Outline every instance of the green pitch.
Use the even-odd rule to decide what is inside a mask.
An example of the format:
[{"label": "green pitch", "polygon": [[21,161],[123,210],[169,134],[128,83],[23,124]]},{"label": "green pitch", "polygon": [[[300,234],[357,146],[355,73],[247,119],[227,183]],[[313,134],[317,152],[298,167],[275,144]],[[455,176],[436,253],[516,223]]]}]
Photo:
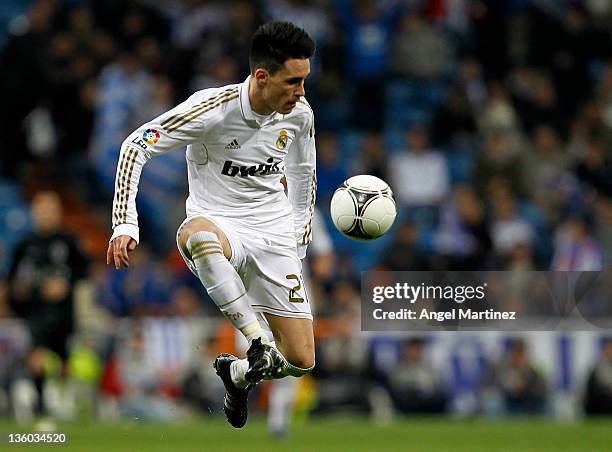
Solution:
[{"label": "green pitch", "polygon": [[243,430],[234,430],[222,421],[205,419],[200,421],[174,425],[128,422],[119,424],[61,425],[59,430],[68,433],[69,443],[64,445],[6,445],[6,431],[25,431],[8,421],[0,422],[1,441],[0,450],[8,451],[41,450],[92,452],[101,451],[121,452],[194,451],[212,451],[216,452],[235,451],[245,452],[258,451],[377,451],[522,451],[612,451],[612,418],[568,424],[559,424],[537,420],[497,421],[456,421],[443,418],[398,420],[388,426],[377,426],[364,419],[318,418],[296,426],[287,439],[280,441],[270,438],[263,420],[252,419]]}]

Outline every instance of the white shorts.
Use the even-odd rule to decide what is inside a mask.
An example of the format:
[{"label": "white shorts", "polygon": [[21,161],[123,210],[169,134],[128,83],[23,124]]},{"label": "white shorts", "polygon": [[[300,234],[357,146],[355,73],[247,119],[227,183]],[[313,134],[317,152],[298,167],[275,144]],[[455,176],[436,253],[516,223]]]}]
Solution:
[{"label": "white shorts", "polygon": [[297,254],[295,239],[291,236],[270,234],[243,226],[229,218],[208,214],[201,214],[186,218],[179,227],[177,233],[177,245],[182,257],[191,271],[197,276],[195,264],[181,249],[178,239],[180,230],[190,220],[197,217],[203,217],[209,220],[225,233],[233,253],[229,261],[236,270],[243,282],[253,310],[259,313],[266,313],[286,317],[313,319],[309,302],[304,285],[301,262]]}]

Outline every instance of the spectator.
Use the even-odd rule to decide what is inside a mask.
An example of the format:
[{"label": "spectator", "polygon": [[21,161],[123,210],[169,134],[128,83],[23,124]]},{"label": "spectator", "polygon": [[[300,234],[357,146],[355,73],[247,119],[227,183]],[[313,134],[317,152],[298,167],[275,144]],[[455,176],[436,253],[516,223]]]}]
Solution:
[{"label": "spectator", "polygon": [[194,91],[205,89],[221,85],[226,85],[240,82],[241,76],[238,64],[235,59],[227,55],[223,55],[211,62],[200,62],[201,69],[191,82],[191,90]]},{"label": "spectator", "polygon": [[395,34],[392,46],[391,58],[392,64],[392,71],[396,76],[411,78],[422,81],[438,81],[449,73],[452,65],[452,53],[450,43],[445,35],[435,28],[417,11],[411,11],[403,16],[398,30]]},{"label": "spectator", "polygon": [[38,396],[37,413],[44,414],[46,409],[42,395],[45,378],[45,357],[50,351],[58,355],[64,366],[68,357],[68,341],[74,330],[74,292],[77,282],[87,277],[88,267],[88,259],[81,250],[75,237],[63,230],[62,219],[62,206],[58,193],[47,191],[37,193],[33,198],[31,208],[34,221],[34,232],[24,238],[16,247],[9,272],[9,287],[12,310],[25,321],[30,332],[32,343],[27,362]]},{"label": "spectator", "polygon": [[554,253],[551,266],[551,269],[557,271],[600,271],[604,269],[605,263],[605,258],[602,246],[591,234],[592,224],[592,218],[587,214],[572,214],[556,229],[554,240]]},{"label": "spectator", "polygon": [[407,148],[399,154],[392,156],[389,163],[389,171],[391,183],[397,200],[401,206],[412,207],[418,206],[432,208],[437,211],[437,207],[449,192],[449,184],[448,165],[446,160],[442,154],[430,148],[428,129],[422,126],[414,126],[407,134]]},{"label": "spectator", "polygon": [[564,128],[566,119],[563,115],[559,104],[557,92],[552,80],[545,74],[532,67],[526,66],[518,66],[511,74],[509,81],[510,90],[514,97],[514,103],[521,119],[523,127],[530,133],[532,132],[534,127],[543,123],[550,124],[556,131],[561,132]]},{"label": "spectator", "polygon": [[364,339],[361,335],[356,334],[359,328],[359,293],[351,282],[340,280],[334,286],[331,298],[335,304],[330,308],[327,314],[333,318],[333,323],[326,339],[318,343],[317,355],[318,362],[313,374],[317,378],[321,379],[318,405],[316,409],[321,412],[331,412],[348,409],[358,412],[366,412],[370,410],[367,395],[369,383],[366,377],[366,367],[367,349],[364,343]]},{"label": "spectator", "polygon": [[382,266],[385,270],[394,271],[425,271],[429,269],[428,257],[425,251],[421,247],[419,243],[419,235],[417,226],[409,222],[403,222],[398,226],[394,241],[388,247],[383,253]]},{"label": "spectator", "polygon": [[612,256],[612,199],[610,198],[602,197],[596,201],[595,206],[594,236],[602,245],[604,251],[604,255],[609,263],[610,256]]},{"label": "spectator", "polygon": [[533,150],[525,156],[525,166],[528,171],[527,183],[530,199],[534,200],[538,207],[543,211],[546,218],[551,223],[560,221],[555,216],[569,201],[570,197],[576,189],[575,178],[569,173],[570,161],[555,129],[548,125],[542,124],[533,128],[532,140]]},{"label": "spectator", "polygon": [[337,136],[330,132],[325,132],[317,136],[317,167],[318,185],[317,187],[319,199],[322,205],[329,205],[331,198],[335,191],[348,176],[347,168],[339,153]]},{"label": "spectator", "polygon": [[612,166],[609,160],[604,153],[604,149],[601,143],[591,139],[587,144],[586,148],[586,152],[583,159],[579,162],[576,168],[576,173],[580,181],[584,186],[586,190],[596,194],[600,194],[609,198],[612,197]]},{"label": "spectator", "polygon": [[530,245],[533,241],[535,237],[535,232],[534,227],[518,212],[517,200],[515,196],[507,186],[503,184],[498,184],[491,194],[491,201],[493,214],[490,229],[494,250],[498,256],[504,260],[510,253],[515,246],[519,244],[525,244]]},{"label": "spectator", "polygon": [[488,95],[487,89],[479,62],[472,57],[468,56],[461,60],[458,66],[458,77],[456,82],[460,91],[466,96],[473,111],[478,111],[484,104]]},{"label": "spectator", "polygon": [[524,243],[517,243],[510,251],[507,256],[506,262],[503,267],[506,270],[516,272],[525,272],[537,270],[534,258],[534,251],[530,244]]},{"label": "spectator", "polygon": [[605,126],[608,130],[612,130],[612,113],[611,115],[612,107],[612,64],[609,64],[604,70],[595,89],[595,99],[601,103],[603,111],[605,112],[604,117]]},{"label": "spectator", "polygon": [[440,256],[436,265],[444,268],[460,270],[476,270],[485,268],[486,262],[492,248],[492,240],[487,225],[485,214],[484,203],[472,187],[468,185],[459,186],[454,190],[453,196],[442,206],[441,221],[435,237],[436,249]]},{"label": "spectator", "polygon": [[490,188],[490,185],[501,179],[510,184],[512,192],[523,198],[526,192],[525,181],[527,171],[524,165],[524,160],[517,150],[516,136],[509,133],[501,132],[496,132],[485,136],[481,156],[477,159],[474,174],[474,181],[476,188],[481,196],[485,196]]},{"label": "spectator", "polygon": [[505,133],[511,136],[516,136],[519,134],[521,125],[519,122],[519,117],[513,104],[511,97],[505,87],[500,82],[490,82],[488,90],[488,96],[484,104],[479,110],[479,114],[477,120],[479,127],[479,131],[485,136],[490,136],[497,133]]},{"label": "spectator", "polygon": [[6,139],[2,145],[14,152],[2,152],[0,173],[10,177],[15,177],[23,170],[22,166],[24,162],[32,158],[31,149],[27,149],[27,135],[22,123],[29,113],[42,103],[50,84],[48,68],[47,42],[52,35],[52,23],[57,10],[57,2],[50,0],[38,0],[33,2],[24,21],[18,26],[13,26],[7,43],[0,53],[0,64],[3,69],[0,79],[0,96],[3,100],[3,107],[0,112],[0,134]]},{"label": "spectator", "polygon": [[388,171],[387,170],[387,156],[386,147],[383,139],[383,135],[379,132],[370,131],[365,134],[362,140],[359,155],[354,164],[353,172],[357,174],[368,174],[387,180]]},{"label": "spectator", "polygon": [[310,4],[305,0],[266,0],[265,3],[271,20],[279,20],[291,22],[305,29],[317,44],[318,50],[327,43],[331,30],[331,26],[328,15],[323,7],[319,4]]},{"label": "spectator", "polygon": [[457,85],[450,90],[445,101],[439,107],[434,114],[432,124],[432,135],[435,146],[450,146],[454,148],[460,148],[471,147],[477,134],[477,127],[474,115],[468,98]]},{"label": "spectator", "polygon": [[179,419],[181,412],[171,398],[176,394],[177,388],[173,387],[173,383],[167,381],[167,376],[153,366],[153,352],[147,345],[144,333],[138,325],[134,325],[129,336],[118,352],[118,372],[121,390],[120,407],[122,415],[126,418],[133,418],[160,421],[169,421]]},{"label": "spectator", "polygon": [[8,284],[4,279],[0,279],[0,319],[7,318],[12,315],[12,313],[9,305],[8,294]]},{"label": "spectator", "polygon": [[589,373],[587,380],[585,393],[584,408],[587,415],[608,415],[612,414],[612,338],[609,337],[604,339],[601,354],[597,362]]},{"label": "spectator", "polygon": [[[229,19],[228,9],[216,2],[211,2],[204,0],[195,0],[188,3],[186,10],[176,15],[172,28],[171,38],[173,43],[180,48],[195,49],[202,45],[203,38],[218,34],[224,30]],[[205,47],[211,44],[205,43]]]},{"label": "spectator", "polygon": [[422,338],[411,338],[404,344],[399,364],[386,375],[386,385],[397,409],[404,414],[427,413],[441,413],[446,412],[447,396],[439,374],[428,361],[425,354],[425,346]]},{"label": "spectator", "polygon": [[346,63],[345,77],[354,83],[353,87],[355,92],[351,108],[353,114],[352,125],[369,130],[381,130],[385,111],[384,94],[385,78],[387,74],[392,35],[398,15],[396,6],[388,3],[375,2],[371,0],[343,1],[339,2],[338,17],[344,30]]},{"label": "spectator", "polygon": [[468,6],[471,12],[472,35],[475,39],[473,47],[476,55],[481,62],[485,73],[488,78],[501,76],[506,73],[510,60],[509,40],[513,3],[490,0],[482,0],[472,8]]},{"label": "spectator", "polygon": [[522,119],[523,127],[530,133],[534,126],[541,123],[546,123],[550,124],[558,131],[564,130],[565,123],[565,119],[558,103],[558,95],[555,87],[552,81],[548,77],[540,76],[534,80],[535,85],[533,89],[533,98],[528,100],[528,102],[518,110]]},{"label": "spectator", "polygon": [[503,414],[542,414],[546,406],[546,383],[543,377],[529,360],[527,347],[523,339],[512,339],[501,360],[490,368],[485,379],[485,386],[492,395],[493,391],[501,396]]},{"label": "spectator", "polygon": [[470,8],[467,0],[454,0],[448,1],[434,1],[426,2],[426,6],[423,8],[427,17],[437,26],[441,26],[455,37],[459,38],[463,43],[470,31],[469,26],[469,22]]},{"label": "spectator", "polygon": [[[548,34],[554,49],[545,56],[544,61],[549,60],[557,91],[560,95],[559,100],[560,106],[566,114],[573,115],[580,103],[589,96],[592,88],[591,78],[591,62],[594,58],[603,60],[610,55],[610,45],[604,37],[607,33],[602,29],[598,30],[588,22],[584,9],[596,3],[604,4],[609,2],[597,2],[587,1],[580,4],[569,4],[560,19],[560,26],[556,26],[556,32]],[[540,30],[540,34],[533,37],[534,41],[546,35],[546,30]],[[593,23],[606,15],[592,17]],[[543,61],[537,57],[532,61]]]}]

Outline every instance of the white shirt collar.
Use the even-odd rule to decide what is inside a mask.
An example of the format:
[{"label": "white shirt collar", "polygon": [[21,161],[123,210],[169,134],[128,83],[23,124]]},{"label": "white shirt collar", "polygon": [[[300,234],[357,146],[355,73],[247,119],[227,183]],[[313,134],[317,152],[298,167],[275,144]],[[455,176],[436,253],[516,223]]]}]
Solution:
[{"label": "white shirt collar", "polygon": [[[257,118],[252,109],[249,97],[249,88],[251,77],[250,74],[242,84],[240,91],[240,100],[241,112],[244,119],[250,127],[255,127],[259,128],[261,126],[262,122]],[[274,116],[277,113],[275,112],[268,117]]]}]

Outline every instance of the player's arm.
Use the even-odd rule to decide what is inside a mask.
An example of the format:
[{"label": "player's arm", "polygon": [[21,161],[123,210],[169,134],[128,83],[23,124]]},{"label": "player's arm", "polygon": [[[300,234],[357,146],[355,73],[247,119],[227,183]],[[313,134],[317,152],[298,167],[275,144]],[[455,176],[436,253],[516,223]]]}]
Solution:
[{"label": "player's arm", "polygon": [[314,129],[314,117],[309,113],[304,127],[289,151],[285,161],[285,172],[287,183],[288,197],[293,207],[298,254],[300,259],[305,258],[307,246],[312,241],[312,220],[316,196],[316,155]]},{"label": "player's arm", "polygon": [[196,93],[184,102],[153,120],[141,126],[128,136],[122,144],[119,156],[116,175],[112,214],[113,233],[109,242],[107,253],[107,264],[113,263],[116,269],[129,266],[129,259],[128,252],[134,250],[139,241],[139,231],[136,207],[136,197],[142,169],[146,162],[151,158],[198,141],[204,133],[204,125],[202,117],[198,115],[202,110],[202,106],[205,102],[200,94]]}]

